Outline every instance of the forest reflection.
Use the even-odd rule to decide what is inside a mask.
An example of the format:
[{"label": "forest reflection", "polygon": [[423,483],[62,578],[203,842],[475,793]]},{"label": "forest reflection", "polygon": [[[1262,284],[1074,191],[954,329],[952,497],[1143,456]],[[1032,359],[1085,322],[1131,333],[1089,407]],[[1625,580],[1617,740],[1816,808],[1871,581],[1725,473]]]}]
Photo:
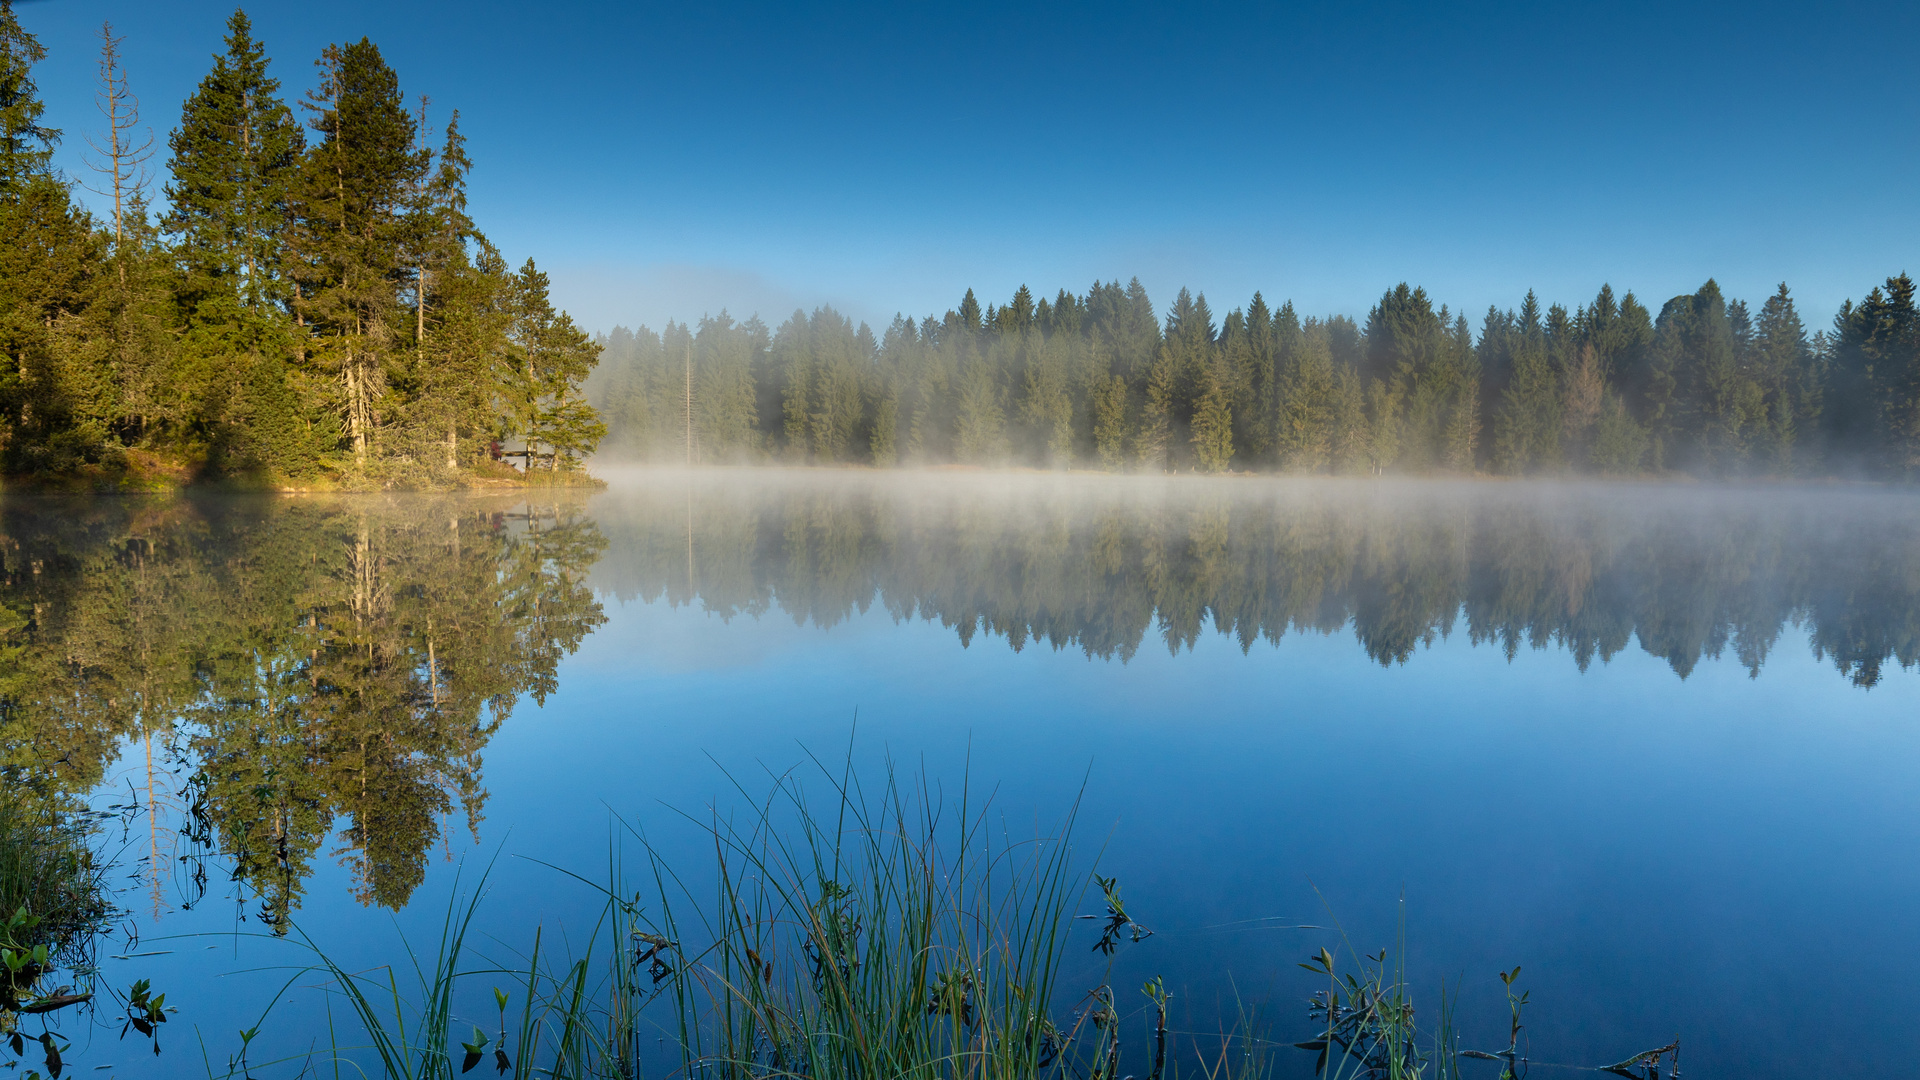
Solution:
[{"label": "forest reflection", "polygon": [[604,617],[584,579],[605,541],[577,504],[539,507],[473,499],[259,498],[8,500],[0,506],[0,755],[7,783],[72,806],[122,760],[146,839],[139,860],[157,911],[171,893],[190,905],[207,890],[207,855],[216,855],[218,882],[237,881],[258,919],[284,929],[318,857],[347,865],[360,901],[398,908],[423,878],[425,861],[457,810],[476,832],[483,810],[482,751],[524,693],[541,702],[557,687],[556,667]]},{"label": "forest reflection", "polygon": [[963,475],[741,473],[636,473],[594,502],[611,547],[592,574],[596,588],[624,600],[694,602],[723,618],[783,611],[797,622],[829,627],[877,603],[896,619],[925,618],[955,629],[963,646],[984,632],[1021,649],[1032,642],[1125,662],[1150,638],[1178,655],[1212,628],[1248,649],[1291,632],[1352,633],[1368,657],[1396,664],[1453,632],[1512,656],[1522,648],[1562,647],[1583,670],[1636,644],[1686,678],[1702,660],[1729,655],[1757,675],[1789,626],[1805,626],[1815,653],[1860,687],[1875,686],[1889,662],[1910,668],[1920,655],[1920,501],[1902,491],[1874,488],[1731,488],[1667,484],[1542,484],[1031,477],[1017,480]]},{"label": "forest reflection", "polygon": [[132,853],[159,909],[225,894],[242,900],[250,917],[285,929],[317,865],[343,863],[361,903],[404,906],[451,829],[477,833],[487,801],[481,756],[523,695],[543,704],[557,687],[559,663],[607,618],[597,597],[691,605],[722,618],[777,616],[828,628],[868,610],[950,626],[964,647],[982,636],[1124,662],[1156,644],[1177,655],[1216,631],[1248,649],[1291,633],[1348,634],[1377,663],[1401,663],[1449,633],[1507,652],[1559,647],[1581,668],[1638,646],[1686,676],[1706,658],[1728,657],[1757,674],[1793,626],[1840,675],[1865,688],[1920,659],[1920,497],[1882,489],[1366,482],[709,470],[621,475],[606,493],[551,505],[473,497],[0,500],[0,780],[68,808],[111,787],[140,810]]}]

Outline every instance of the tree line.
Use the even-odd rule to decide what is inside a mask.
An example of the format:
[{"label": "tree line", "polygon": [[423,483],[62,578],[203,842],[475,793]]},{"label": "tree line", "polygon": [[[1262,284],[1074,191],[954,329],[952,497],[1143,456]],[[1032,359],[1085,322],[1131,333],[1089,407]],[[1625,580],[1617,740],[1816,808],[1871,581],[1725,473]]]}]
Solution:
[{"label": "tree line", "polygon": [[1853,473],[1902,478],[1920,467],[1920,330],[1911,278],[1903,274],[1840,310],[1831,328],[1809,333],[1784,283],[1755,310],[1710,282],[1653,309],[1604,285],[1585,306],[1544,305],[1530,292],[1515,309],[1490,308],[1475,325],[1407,283],[1385,291],[1362,322],[1342,316],[1303,317],[1289,301],[1274,310],[1260,293],[1218,319],[1204,297],[1182,289],[1162,317],[1137,279],[1038,299],[1023,285],[1006,305],[982,305],[971,290],[943,317],[897,318],[878,335],[828,307],[796,312],[777,328],[721,314],[661,331],[617,329],[599,338],[605,361],[588,382],[588,398],[609,422],[607,452],[648,460],[856,462],[877,465],[948,462],[1177,471],[1273,470],[1310,473],[1452,472],[1628,474],[1678,472],[1717,477]]},{"label": "tree line", "polygon": [[33,70],[46,51],[0,0],[0,351],[0,466],[12,473],[121,472],[144,461],[216,474],[394,484],[444,483],[506,455],[555,472],[576,468],[604,430],[580,391],[599,349],[550,299],[548,280],[530,258],[515,271],[468,215],[466,183],[470,168],[456,110],[438,135],[428,130],[426,97],[411,107],[377,46],[366,40],[328,46],[315,62],[316,84],[290,106],[243,11],[229,18],[225,44],[164,142],[167,181],[154,201],[147,167],[161,149],[144,136],[116,37],[103,25],[99,96],[104,130],[91,143],[92,188],[111,201],[111,214],[93,215],[78,202],[75,182],[52,165],[62,132],[47,127]]}]

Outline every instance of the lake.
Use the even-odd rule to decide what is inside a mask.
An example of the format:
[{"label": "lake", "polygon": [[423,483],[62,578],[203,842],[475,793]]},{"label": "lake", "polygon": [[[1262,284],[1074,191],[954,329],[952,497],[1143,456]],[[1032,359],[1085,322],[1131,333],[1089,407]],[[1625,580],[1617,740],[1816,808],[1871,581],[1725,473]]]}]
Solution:
[{"label": "lake", "polygon": [[[156,1058],[112,1027],[63,1020],[80,1071],[133,1076],[217,1073],[312,942],[355,970],[398,960],[401,939],[432,944],[455,896],[487,880],[478,925],[503,957],[544,933],[584,935],[598,908],[591,881],[637,830],[692,874],[713,854],[697,823],[737,813],[783,774],[894,772],[984,798],[1013,832],[1043,833],[1075,807],[1079,871],[1113,875],[1150,938],[1121,947],[1111,977],[1134,1024],[1144,978],[1164,978],[1177,1031],[1214,1032],[1243,1006],[1261,1008],[1280,1042],[1311,1038],[1309,953],[1399,945],[1423,1011],[1446,982],[1467,1046],[1503,1048],[1509,1016],[1498,972],[1520,966],[1533,1068],[1603,1065],[1680,1037],[1690,1076],[1893,1075],[1920,1056],[1920,928],[1920,677],[1920,492],[1899,488],[1087,477],[1039,474],[718,470],[608,473],[609,488],[591,495],[64,498],[8,496],[0,503],[8,776],[91,804],[126,914],[98,959],[108,985],[149,977],[179,1010]],[[309,976],[276,1003],[253,1060],[304,1053],[327,1020]],[[1090,924],[1076,924],[1061,1001],[1108,977]],[[1287,1048],[1280,1075],[1310,1075],[1312,1055]]]}]

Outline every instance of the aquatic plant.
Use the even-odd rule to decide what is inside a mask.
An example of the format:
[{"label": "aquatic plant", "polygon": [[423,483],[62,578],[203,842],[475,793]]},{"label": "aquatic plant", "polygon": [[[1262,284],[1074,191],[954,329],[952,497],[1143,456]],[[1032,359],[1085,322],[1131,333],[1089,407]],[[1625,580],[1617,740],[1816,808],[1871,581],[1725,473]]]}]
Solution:
[{"label": "aquatic plant", "polygon": [[[11,1055],[0,1067],[15,1068],[31,1057],[38,1057],[51,1077],[60,1077],[70,1041],[47,1023],[68,1009],[87,1005],[95,1019],[110,1017],[122,1021],[122,1037],[136,1030],[159,1052],[158,1027],[170,1018],[164,994],[154,994],[148,980],[137,981],[123,994],[111,994],[118,1013],[103,1012],[95,1007],[97,970],[93,962],[97,940],[117,913],[103,880],[105,869],[97,862],[88,843],[88,814],[65,814],[42,802],[31,802],[14,791],[0,796],[0,1056]],[[37,1034],[29,1032],[27,1020],[39,1021]]]},{"label": "aquatic plant", "polygon": [[[43,967],[83,958],[92,931],[104,924],[114,912],[102,880],[105,868],[98,866],[79,828],[51,810],[36,807],[15,796],[0,796],[0,919],[5,919],[6,948],[45,953],[37,963]],[[18,985],[10,982],[0,998],[0,1006],[10,1001]]]},{"label": "aquatic plant", "polygon": [[[921,775],[904,780],[890,767],[875,792],[864,791],[850,766],[831,772],[815,761],[827,797],[816,803],[795,773],[778,774],[761,797],[734,783],[749,809],[735,816],[685,817],[714,852],[711,876],[687,877],[643,831],[623,823],[612,844],[605,884],[553,867],[600,893],[601,915],[574,951],[556,956],[536,927],[528,955],[510,964],[470,963],[468,942],[487,878],[449,908],[431,954],[405,949],[406,993],[395,965],[351,972],[309,939],[297,939],[319,959],[296,973],[288,988],[314,972],[326,976],[329,1063],[390,1080],[446,1080],[485,1067],[497,1076],[632,1079],[650,1071],[695,1080],[922,1078],[936,1080],[1121,1080],[1125,1018],[1111,978],[1114,953],[1153,936],[1126,908],[1117,878],[1079,874],[1070,853],[1071,808],[1054,833],[1014,840],[964,783],[948,798]],[[1328,982],[1307,1001],[1314,1037],[1291,1045],[1315,1053],[1314,1073],[1330,1080],[1460,1080],[1464,1061],[1498,1062],[1503,1080],[1526,1075],[1519,968],[1501,974],[1510,1010],[1508,1046],[1495,1052],[1462,1049],[1444,982],[1434,1029],[1417,1025],[1402,926],[1398,948],[1362,955],[1344,939],[1300,964]],[[1269,1080],[1282,1061],[1267,1018],[1246,1009],[1213,1049],[1193,1039],[1192,1059],[1206,1080]],[[1141,987],[1147,1021],[1146,1080],[1166,1080],[1178,1073],[1167,987],[1156,977]],[[1109,959],[1099,984],[1063,1009],[1056,993],[1075,919],[1095,923],[1091,951]],[[276,1063],[315,1068],[312,1051],[266,1063],[248,1060],[266,1015],[227,1062],[226,1078],[249,1077]],[[1663,1057],[1677,1062],[1678,1041],[1600,1070],[1658,1080]],[[486,1029],[456,1011],[476,981],[490,988],[493,1017]],[[638,844],[651,890],[634,890],[625,871],[624,840]],[[343,1002],[352,1026],[336,1027],[331,1002]],[[1074,914],[1093,892],[1099,895],[1099,913]]]},{"label": "aquatic plant", "polygon": [[[1054,1025],[1053,993],[1081,880],[1069,870],[1070,811],[1055,835],[1016,841],[993,829],[988,805],[976,802],[964,783],[957,798],[945,801],[919,776],[909,788],[889,769],[877,796],[866,797],[850,769],[836,778],[820,770],[832,784],[828,801],[816,808],[800,782],[784,776],[748,816],[707,823],[718,861],[712,901],[702,904],[657,854],[650,860],[663,902],[652,935],[643,937],[671,1001],[684,1072],[716,1080],[768,1076],[1038,1076],[1061,1068],[1081,1035],[1097,1031],[1086,1061],[1091,1076],[1118,1075],[1118,1046],[1109,987],[1095,989],[1065,1031]],[[1111,879],[1101,881],[1110,902],[1099,947],[1106,954],[1130,925]]]},{"label": "aquatic plant", "polygon": [[[351,972],[304,936],[295,940],[317,958],[286,985],[318,972],[361,1034],[355,1038],[329,1024],[327,1057],[390,1080],[450,1077],[487,1065],[498,1075],[630,1078],[639,1075],[648,1047],[663,1039],[672,1047],[658,1065],[707,1080],[785,1076],[1035,1077],[1053,1075],[1115,1080],[1121,1075],[1117,1015],[1109,986],[1098,986],[1058,1028],[1052,996],[1075,903],[1086,888],[1069,867],[1070,810],[1056,834],[1015,841],[990,827],[988,808],[967,792],[946,800],[922,778],[904,786],[890,769],[880,792],[867,798],[849,770],[836,777],[823,770],[831,795],[817,807],[795,776],[780,776],[747,816],[700,824],[716,855],[710,896],[679,874],[637,828],[623,832],[641,847],[657,900],[650,906],[628,885],[616,843],[605,886],[561,870],[602,893],[602,914],[577,952],[555,960],[536,928],[530,953],[516,965],[469,965],[468,939],[486,881],[449,908],[436,949],[426,955],[404,950],[412,986],[404,994],[394,966]],[[1103,878],[1102,952],[1149,934],[1124,913],[1116,881]],[[498,1021],[491,1032],[455,1017],[463,984],[490,982]],[[274,1064],[312,1065],[309,1055],[254,1062],[249,1056],[274,1003],[225,1064],[227,1077],[248,1076]],[[1159,999],[1160,1063],[1165,1059],[1165,991]]]}]

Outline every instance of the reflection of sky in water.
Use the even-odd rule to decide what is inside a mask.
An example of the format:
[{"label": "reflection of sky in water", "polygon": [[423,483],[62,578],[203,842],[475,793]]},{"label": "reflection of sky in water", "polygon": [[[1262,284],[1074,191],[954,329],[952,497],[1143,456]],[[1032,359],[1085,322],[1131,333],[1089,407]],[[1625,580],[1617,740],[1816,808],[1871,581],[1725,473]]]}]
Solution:
[{"label": "reflection of sky in water", "polygon": [[[801,762],[801,745],[836,757],[858,709],[857,757],[870,767],[884,752],[953,785],[966,767],[1020,831],[1054,822],[1086,776],[1079,845],[1121,878],[1134,914],[1159,934],[1122,954],[1119,988],[1163,973],[1189,1026],[1209,1027],[1233,993],[1276,1003],[1281,1035],[1304,1037],[1307,976],[1292,963],[1329,939],[1315,932],[1223,929],[1241,919],[1327,922],[1327,904],[1365,950],[1392,941],[1395,899],[1405,891],[1412,972],[1429,1011],[1439,979],[1466,978],[1460,1014],[1471,1045],[1495,1045],[1505,1028],[1494,970],[1523,964],[1534,1050],[1540,1061],[1598,1065],[1683,1035],[1689,1071],[1716,1076],[1888,1075],[1920,1049],[1907,1021],[1920,1002],[1911,914],[1920,891],[1915,674],[1890,665],[1880,686],[1863,692],[1811,654],[1806,630],[1788,627],[1755,678],[1729,653],[1682,678],[1636,645],[1582,673],[1561,649],[1473,647],[1463,629],[1389,668],[1368,659],[1350,632],[1293,634],[1247,651],[1210,628],[1178,656],[1150,640],[1126,664],[978,635],[963,649],[951,628],[870,608],[824,629],[777,610],[723,620],[693,605],[607,600],[608,619],[560,669],[560,689],[541,709],[525,701],[485,751],[488,802],[478,854],[528,855],[598,876],[612,811],[644,823],[662,844],[697,866],[704,856],[664,809],[736,805],[709,757],[742,775]],[[182,1006],[181,1028],[199,1024],[217,1065],[274,975],[231,976],[204,990],[194,972],[286,962],[286,946],[177,941],[174,955],[108,964],[114,983],[137,965]],[[484,927],[520,947],[535,923],[584,918],[591,899],[556,874],[511,857],[497,865]],[[343,872],[322,859],[298,922],[354,966],[393,958],[390,916],[352,904]],[[397,923],[424,941],[436,933],[457,864],[436,855],[426,881]],[[231,928],[231,908],[212,902],[145,933]],[[197,1052],[177,1029],[158,1068],[199,1073]],[[1090,958],[1076,951],[1062,996],[1070,1000],[1099,976]],[[623,529],[606,516],[610,564],[622,558]],[[477,854],[454,821],[454,860]],[[309,999],[295,999],[286,1017],[316,1017]]]}]

